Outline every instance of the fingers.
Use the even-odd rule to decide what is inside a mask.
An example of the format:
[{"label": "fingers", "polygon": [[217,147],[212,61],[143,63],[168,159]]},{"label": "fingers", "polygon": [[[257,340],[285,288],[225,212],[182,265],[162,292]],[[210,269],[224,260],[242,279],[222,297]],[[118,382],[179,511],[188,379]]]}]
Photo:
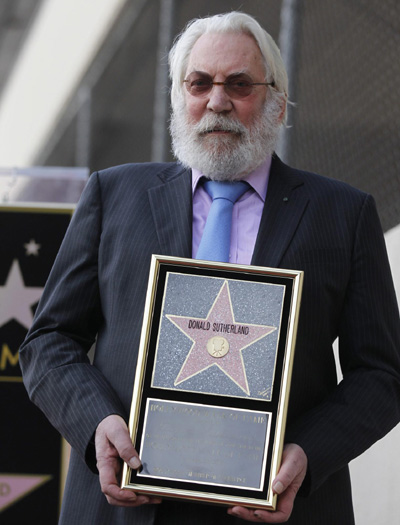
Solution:
[{"label": "fingers", "polygon": [[284,449],[281,467],[278,474],[273,482],[272,487],[274,492],[279,495],[276,511],[267,511],[259,509],[249,509],[238,506],[228,509],[228,513],[248,521],[258,523],[283,523],[288,520],[292,512],[295,498],[307,472],[307,457],[302,448],[295,444],[287,444]]},{"label": "fingers", "polygon": [[110,454],[115,456],[115,453],[127,463],[128,463],[131,468],[136,469],[140,467],[141,463],[137,453],[133,446],[126,423],[122,418],[116,415],[111,415],[101,421],[97,428],[95,438],[97,460],[104,454],[107,456]]},{"label": "fingers", "polygon": [[261,523],[272,523],[270,524],[284,523],[288,520],[291,514],[292,510],[292,505],[290,508],[290,504],[284,504],[282,508],[279,502],[276,511],[269,511],[258,509],[250,509],[238,506],[228,509],[228,514],[238,517],[242,519],[250,522]]},{"label": "fingers", "polygon": [[242,519],[250,522],[261,523],[284,523],[288,518],[286,515],[278,511],[279,510],[273,512],[260,510],[261,509],[249,509],[242,507],[237,506],[230,509],[228,509],[228,514],[238,517]]},{"label": "fingers", "polygon": [[138,468],[141,464],[137,453],[132,444],[127,426],[123,419],[115,415],[111,415],[106,418],[98,425],[95,436],[95,441],[97,464],[101,489],[110,504],[127,507],[132,507],[150,503],[160,503],[162,499],[143,495],[139,495],[128,489],[121,489],[119,479],[122,465],[121,458],[127,462],[133,468]]},{"label": "fingers", "polygon": [[301,447],[295,444],[289,444],[284,447],[281,467],[272,485],[273,491],[277,494],[282,494],[289,489],[294,492],[294,496],[296,495],[305,477],[307,470],[307,464],[308,462],[307,457]]}]

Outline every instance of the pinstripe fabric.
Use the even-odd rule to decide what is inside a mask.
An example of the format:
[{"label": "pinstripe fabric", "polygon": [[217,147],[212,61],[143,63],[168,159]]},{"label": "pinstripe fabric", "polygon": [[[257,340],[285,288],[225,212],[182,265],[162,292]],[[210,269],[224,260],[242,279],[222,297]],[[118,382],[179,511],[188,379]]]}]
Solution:
[{"label": "pinstripe fabric", "polygon": [[[289,168],[274,157],[272,165],[267,198],[253,257],[253,264],[300,269],[306,271],[288,421],[287,439],[299,443],[308,455],[310,469],[289,523],[294,525],[353,524],[353,516],[347,463],[387,432],[400,418],[399,319],[381,230],[372,198],[339,182]],[[20,352],[25,384],[32,399],[74,447],[61,524],[138,524],[151,525],[157,510],[150,506],[139,509],[110,508],[100,492],[97,476],[86,467],[85,462],[95,471],[92,435],[99,421],[112,412],[126,417],[129,409],[151,253],[189,257],[191,253],[191,203],[190,174],[175,164],[123,165],[92,175],[71,224],[44,293],[32,328]],[[210,508],[187,503],[184,507],[164,502],[156,524],[210,523]],[[340,338],[340,350],[344,379],[338,389],[331,344],[338,334]],[[86,353],[97,336],[97,343],[94,367],[87,362]],[[234,519],[226,517],[226,523],[235,523]]]}]

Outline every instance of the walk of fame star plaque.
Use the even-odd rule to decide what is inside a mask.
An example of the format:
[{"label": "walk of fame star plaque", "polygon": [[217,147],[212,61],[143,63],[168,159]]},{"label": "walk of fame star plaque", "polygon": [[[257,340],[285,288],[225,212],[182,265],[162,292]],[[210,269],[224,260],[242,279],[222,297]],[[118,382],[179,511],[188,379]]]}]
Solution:
[{"label": "walk of fame star plaque", "polygon": [[152,260],[139,355],[133,393],[130,422],[131,437],[142,461],[141,471],[135,471],[124,465],[122,486],[139,492],[170,498],[177,498],[228,505],[241,505],[255,508],[276,509],[276,497],[272,492],[271,484],[278,471],[282,452],[303,276],[303,272],[297,271],[219,263],[153,255]]}]

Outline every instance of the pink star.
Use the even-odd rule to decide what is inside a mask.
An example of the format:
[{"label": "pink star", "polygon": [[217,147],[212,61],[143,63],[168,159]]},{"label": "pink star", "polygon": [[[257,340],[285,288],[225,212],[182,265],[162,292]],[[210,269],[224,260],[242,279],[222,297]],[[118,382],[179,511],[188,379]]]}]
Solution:
[{"label": "pink star", "polygon": [[35,490],[52,479],[52,476],[48,475],[18,474],[0,474],[0,485],[1,489],[0,498],[0,513],[8,507],[20,501],[24,497],[28,495]]},{"label": "pink star", "polygon": [[228,283],[226,280],[220,290],[206,318],[202,319],[175,315],[167,315],[167,318],[192,340],[193,344],[175,381],[175,386],[205,370],[213,366],[217,366],[248,395],[250,394],[242,352],[247,347],[276,330],[276,327],[235,323]]}]

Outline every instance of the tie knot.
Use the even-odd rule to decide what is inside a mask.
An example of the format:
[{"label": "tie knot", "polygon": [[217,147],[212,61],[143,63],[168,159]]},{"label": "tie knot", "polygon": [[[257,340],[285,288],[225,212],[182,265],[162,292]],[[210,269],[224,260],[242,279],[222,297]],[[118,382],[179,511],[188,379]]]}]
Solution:
[{"label": "tie knot", "polygon": [[212,181],[209,180],[204,183],[204,187],[207,193],[209,194],[213,201],[216,199],[224,199],[228,200],[234,204],[246,191],[249,187],[248,183],[241,181],[232,182]]}]

